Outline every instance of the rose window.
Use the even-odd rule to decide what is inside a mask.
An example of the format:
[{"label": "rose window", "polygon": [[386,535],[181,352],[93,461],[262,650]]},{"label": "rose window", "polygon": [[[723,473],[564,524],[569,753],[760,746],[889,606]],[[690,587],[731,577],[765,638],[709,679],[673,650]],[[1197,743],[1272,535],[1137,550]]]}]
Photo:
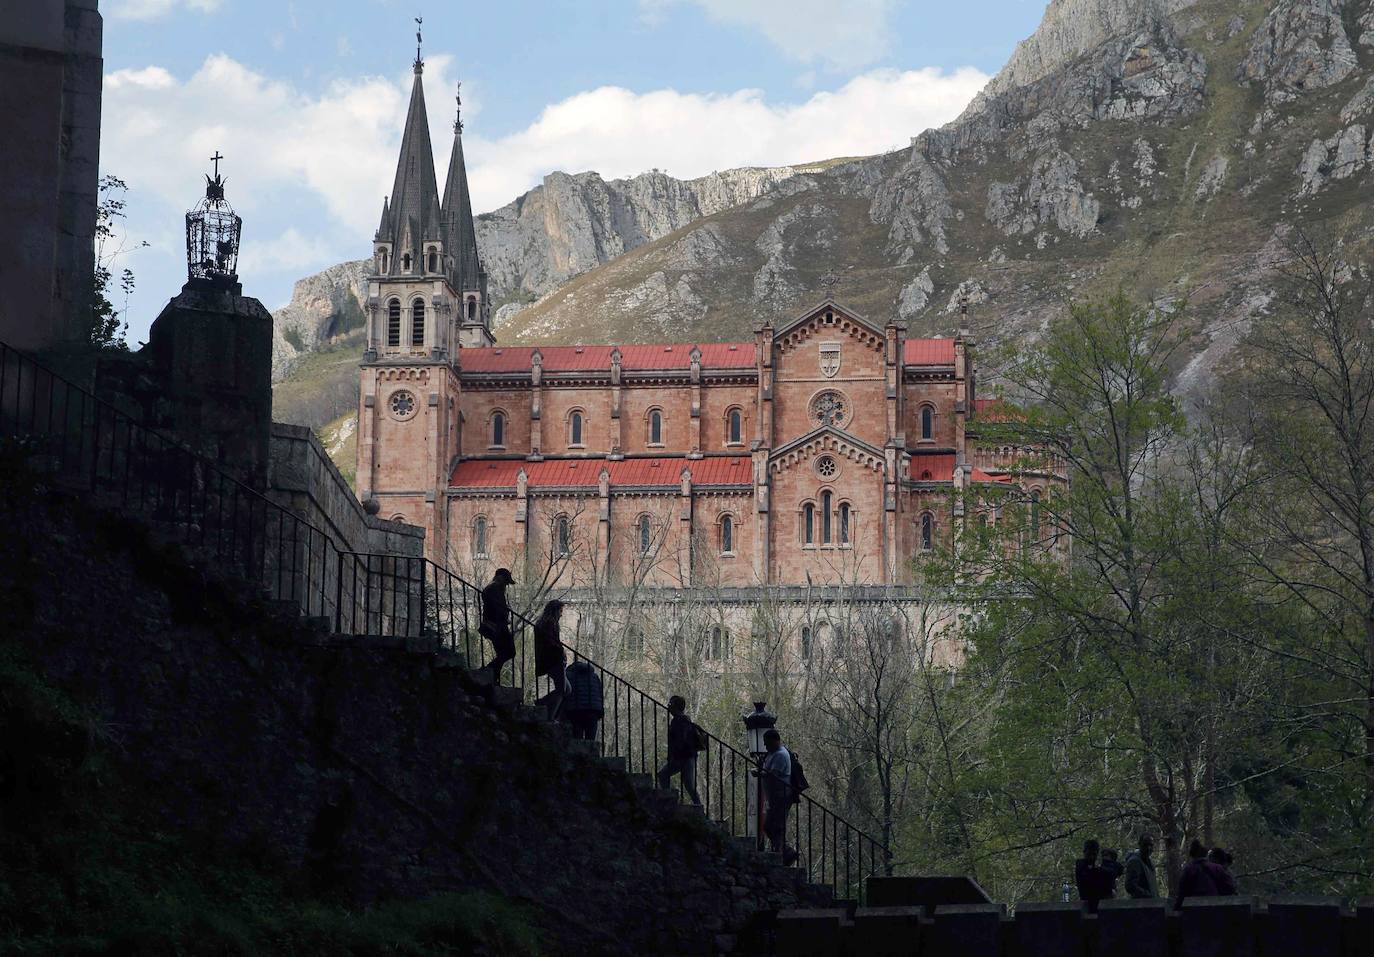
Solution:
[{"label": "rose window", "polygon": [[406,419],[412,416],[417,408],[414,395],[408,391],[400,390],[391,395],[389,402],[390,411],[397,419]]},{"label": "rose window", "polygon": [[847,421],[850,412],[848,400],[839,392],[827,391],[819,394],[813,399],[811,409],[812,417],[818,425],[841,426]]},{"label": "rose window", "polygon": [[827,455],[823,455],[816,460],[814,468],[818,476],[824,479],[831,479],[838,473],[838,466],[836,460],[831,456]]}]

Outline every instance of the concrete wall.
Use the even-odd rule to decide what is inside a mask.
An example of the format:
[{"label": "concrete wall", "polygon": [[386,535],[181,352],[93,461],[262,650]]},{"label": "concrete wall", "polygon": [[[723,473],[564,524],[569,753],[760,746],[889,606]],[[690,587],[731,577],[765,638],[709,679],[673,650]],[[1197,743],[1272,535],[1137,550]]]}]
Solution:
[{"label": "concrete wall", "polygon": [[0,21],[0,113],[5,123],[5,147],[0,153],[0,229],[0,340],[21,348],[40,349],[60,344],[78,334],[82,317],[89,314],[97,197],[102,76],[102,19],[93,0],[13,0]]},{"label": "concrete wall", "polygon": [[1374,957],[1374,898],[1362,898],[1354,909],[1343,908],[1338,897],[1286,897],[1261,900],[1241,896],[1191,899],[1176,911],[1164,901],[1115,900],[1103,902],[1097,914],[1088,914],[1080,903],[1022,903],[1010,917],[1000,904],[871,907],[848,910],[793,911],[780,914],[777,952],[817,955],[920,955],[927,957],[1193,957],[1231,955],[1243,957]]},{"label": "concrete wall", "polygon": [[274,501],[288,508],[328,534],[336,545],[345,550],[376,554],[380,553],[419,557],[424,553],[424,529],[367,515],[352,490],[309,427],[272,423],[267,495]]}]

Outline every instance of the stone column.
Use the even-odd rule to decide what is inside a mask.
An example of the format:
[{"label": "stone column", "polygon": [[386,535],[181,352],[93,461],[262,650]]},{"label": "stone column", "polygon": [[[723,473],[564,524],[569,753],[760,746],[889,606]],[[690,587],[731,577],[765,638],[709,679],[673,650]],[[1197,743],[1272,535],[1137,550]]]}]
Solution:
[{"label": "stone column", "polygon": [[542,460],[542,425],[541,420],[542,408],[542,354],[537,348],[533,353],[531,359],[531,412],[530,431],[531,451],[528,457],[531,460]]},{"label": "stone column", "polygon": [[702,446],[701,437],[701,409],[702,387],[701,352],[698,346],[693,346],[690,355],[690,378],[691,388],[690,411],[690,445],[689,458],[700,458]]},{"label": "stone column", "polygon": [[685,536],[687,552],[687,562],[682,587],[691,587],[694,581],[693,554],[694,544],[692,535],[693,527],[692,475],[690,468],[684,468],[680,474],[679,509],[679,536]]}]

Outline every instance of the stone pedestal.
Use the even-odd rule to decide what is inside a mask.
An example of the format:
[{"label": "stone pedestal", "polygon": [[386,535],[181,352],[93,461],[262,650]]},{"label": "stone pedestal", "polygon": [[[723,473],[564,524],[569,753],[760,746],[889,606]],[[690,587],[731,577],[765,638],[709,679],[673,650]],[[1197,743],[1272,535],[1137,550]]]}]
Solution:
[{"label": "stone pedestal", "polygon": [[1043,902],[1025,902],[1016,907],[1013,939],[1017,954],[1032,955],[1062,955],[1066,957],[1084,957],[1088,954],[1087,943],[1087,922],[1082,903]]},{"label": "stone pedestal", "polygon": [[1169,953],[1167,905],[1163,899],[1109,899],[1100,902],[1097,916],[1095,953],[1110,954],[1114,957],[1156,957]]},{"label": "stone pedestal", "polygon": [[264,483],[269,455],[271,403],[272,316],[258,300],[241,295],[241,287],[191,279],[166,306],[151,327],[149,343],[138,355],[149,360],[149,370],[157,381],[158,395],[147,423],[170,432],[179,439],[260,488]]},{"label": "stone pedestal", "polygon": [[1251,957],[1255,952],[1253,926],[1253,903],[1249,896],[1199,897],[1185,899],[1181,911],[1180,957]]}]

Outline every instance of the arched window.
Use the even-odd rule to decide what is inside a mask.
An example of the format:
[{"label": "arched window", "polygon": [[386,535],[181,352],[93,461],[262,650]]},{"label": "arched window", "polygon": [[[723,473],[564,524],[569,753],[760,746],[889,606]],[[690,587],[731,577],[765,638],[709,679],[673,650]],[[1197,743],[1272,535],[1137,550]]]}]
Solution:
[{"label": "arched window", "polygon": [[921,550],[926,551],[931,550],[933,546],[934,519],[932,513],[926,512],[921,515],[920,534],[920,546]]},{"label": "arched window", "polygon": [[830,544],[832,540],[832,492],[824,491],[821,497],[821,504],[822,544]]},{"label": "arched window", "polygon": [[570,414],[569,421],[569,444],[573,446],[579,446],[583,444],[583,414],[579,411],[574,411]]},{"label": "arched window", "polygon": [[559,516],[556,523],[556,551],[557,557],[566,558],[571,555],[571,533],[570,522],[567,516]]},{"label": "arched window", "polygon": [[803,544],[810,545],[814,543],[815,507],[812,503],[806,503],[803,508]]},{"label": "arched window", "polygon": [[392,347],[399,347],[401,335],[401,305],[399,299],[393,299],[388,302],[387,311],[387,346]]},{"label": "arched window", "polygon": [[1036,488],[1030,492],[1030,535],[1032,544],[1038,544],[1040,539],[1041,523],[1041,492]]},{"label": "arched window", "polygon": [[411,338],[412,346],[423,346],[425,337],[425,307],[422,299],[415,299],[412,304],[412,323]]},{"label": "arched window", "polygon": [[652,445],[661,445],[663,442],[663,416],[661,410],[657,409],[651,409],[648,418],[648,442]]},{"label": "arched window", "polygon": [[629,625],[625,632],[624,649],[627,654],[637,656],[642,654],[644,649],[643,630],[637,625]]},{"label": "arched window", "polygon": [[409,273],[411,268],[411,256],[409,252],[403,254],[402,260],[403,272]]},{"label": "arched window", "polygon": [[921,440],[929,440],[933,439],[934,424],[934,410],[932,406],[924,404],[921,408]]},{"label": "arched window", "polygon": [[842,503],[839,508],[839,541],[841,545],[848,545],[850,542],[850,522],[851,518],[850,505],[847,503]]},{"label": "arched window", "polygon": [[728,515],[722,515],[721,522],[721,551],[725,554],[732,554],[734,551],[734,524],[732,516]]},{"label": "arched window", "polygon": [[467,318],[470,322],[476,320],[477,302],[476,298],[469,298],[467,301]]},{"label": "arched window", "polygon": [[438,256],[436,250],[431,246],[428,251],[428,272],[433,273],[438,272]]},{"label": "arched window", "polygon": [[378,272],[383,275],[386,274],[388,267],[388,257],[386,249],[380,249],[378,252]]},{"label": "arched window", "polygon": [[812,628],[808,625],[804,625],[801,629],[801,654],[803,661],[810,661],[812,654],[813,635]]},{"label": "arched window", "polygon": [[726,657],[728,638],[728,634],[719,624],[711,627],[708,639],[706,653],[708,658],[712,660],[722,660]]},{"label": "arched window", "polygon": [[488,521],[484,516],[479,516],[474,520],[473,529],[473,552],[476,557],[487,557],[488,551]]},{"label": "arched window", "polygon": [[739,408],[734,408],[729,411],[727,419],[727,442],[730,444],[742,444],[742,412]]},{"label": "arched window", "polygon": [[500,411],[493,412],[491,423],[491,446],[504,447],[505,443],[506,419],[504,412]]},{"label": "arched window", "polygon": [[638,520],[637,524],[638,544],[640,555],[649,555],[652,545],[652,529],[649,515],[641,515]]}]

